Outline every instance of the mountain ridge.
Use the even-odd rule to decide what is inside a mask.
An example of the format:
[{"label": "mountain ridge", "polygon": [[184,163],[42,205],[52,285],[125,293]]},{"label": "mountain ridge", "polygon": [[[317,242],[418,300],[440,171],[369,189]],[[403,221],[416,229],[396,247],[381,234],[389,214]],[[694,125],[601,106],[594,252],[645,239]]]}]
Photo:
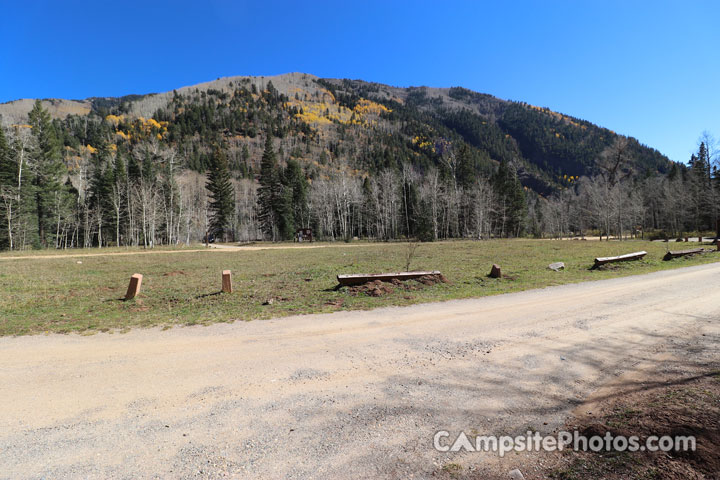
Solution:
[{"label": "mountain ridge", "polygon": [[[227,143],[230,152],[240,149],[243,139],[251,157],[246,168],[251,171],[258,166],[260,145],[255,136],[267,126],[261,123],[275,122],[279,132],[286,130],[296,139],[288,142],[288,149],[311,136],[314,143],[306,148],[305,160],[312,161],[323,155],[349,157],[353,166],[365,171],[374,167],[365,159],[359,159],[359,144],[369,143],[365,156],[381,154],[390,157],[384,164],[406,161],[428,165],[440,162],[443,142],[468,144],[475,153],[476,170],[490,172],[499,161],[513,163],[524,185],[541,194],[548,194],[581,176],[595,174],[597,158],[620,135],[582,119],[525,103],[507,100],[461,87],[398,87],[361,80],[322,78],[306,73],[293,72],[272,76],[229,76],[164,92],[112,97],[91,97],[81,100],[43,99],[42,103],[56,120],[66,122],[70,117],[121,115],[167,121],[171,132],[167,140],[192,148],[198,157],[206,156],[210,139]],[[667,173],[672,163],[666,156],[628,136],[636,160],[633,166],[637,173],[650,172]],[[23,123],[35,100],[21,99],[0,104],[0,119],[5,126]],[[205,115],[226,115],[222,120],[205,118],[206,125],[197,125],[181,134],[174,125],[187,109],[199,107]],[[249,108],[254,112],[227,127],[228,110]],[[198,145],[198,132],[222,127],[222,134],[213,133]],[[275,102],[264,97],[269,85],[281,101]],[[196,159],[189,168],[202,171],[206,160]],[[345,150],[340,144],[353,137],[358,142]],[[356,112],[359,101],[370,101],[362,114]],[[234,101],[239,92],[246,92],[244,103]],[[397,136],[400,140],[386,140],[387,135]],[[177,98],[182,98],[183,106],[178,107]],[[305,123],[300,128],[292,122]]]}]

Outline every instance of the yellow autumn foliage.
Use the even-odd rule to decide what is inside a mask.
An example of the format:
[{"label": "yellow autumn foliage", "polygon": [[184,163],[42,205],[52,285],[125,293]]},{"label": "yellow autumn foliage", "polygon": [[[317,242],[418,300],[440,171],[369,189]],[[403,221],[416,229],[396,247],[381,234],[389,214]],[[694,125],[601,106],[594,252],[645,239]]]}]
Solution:
[{"label": "yellow autumn foliage", "polygon": [[[376,121],[365,119],[369,115],[378,115],[392,111],[384,106],[366,99],[361,99],[352,110],[342,105],[339,105],[331,92],[321,88],[320,100],[303,100],[291,98],[282,105],[288,110],[295,108],[302,113],[295,113],[294,118],[313,125],[328,125],[335,122],[347,125],[371,126],[376,125]],[[298,94],[298,98],[312,98],[304,91],[300,89],[295,89]]]},{"label": "yellow autumn foliage", "polygon": [[549,108],[530,105],[528,105],[531,109],[542,112],[558,120],[564,121],[566,123],[578,128],[585,130],[587,129],[587,126],[579,124],[573,120],[569,117],[551,110]]},{"label": "yellow autumn foliage", "polygon": [[436,151],[434,143],[428,138],[424,135],[420,135],[414,137],[410,142],[418,147],[418,148],[434,152]]},{"label": "yellow autumn foliage", "polygon": [[116,135],[126,140],[133,138],[146,138],[155,137],[159,140],[163,138],[167,133],[169,123],[166,121],[158,121],[153,118],[136,117],[138,118],[131,124],[128,132],[124,132],[120,130],[115,131]]},{"label": "yellow autumn foliage", "polygon": [[358,102],[354,108],[355,113],[362,115],[372,114],[379,115],[383,113],[388,113],[392,111],[383,105],[377,103],[367,99],[362,98]]},{"label": "yellow autumn foliage", "polygon": [[120,122],[124,120],[124,116],[122,115],[114,115],[110,114],[105,117],[105,120],[110,122],[111,123],[116,127],[118,126]]},{"label": "yellow autumn foliage", "polygon": [[162,127],[162,125],[152,118],[150,118],[144,123],[148,126],[155,127],[153,128],[161,129]]},{"label": "yellow autumn foliage", "polygon": [[294,100],[290,100],[286,105],[290,108],[295,107],[299,110],[302,110],[302,113],[298,113],[294,116],[306,123],[313,124],[330,124],[334,121],[346,124],[350,122],[352,115],[352,111],[342,106],[333,105],[323,102],[313,102]]},{"label": "yellow autumn foliage", "polygon": [[325,96],[329,97],[330,98],[330,102],[334,104],[336,103],[336,100],[334,96],[329,90],[320,88],[322,89],[318,90],[321,92],[323,97],[323,101],[325,101]]}]

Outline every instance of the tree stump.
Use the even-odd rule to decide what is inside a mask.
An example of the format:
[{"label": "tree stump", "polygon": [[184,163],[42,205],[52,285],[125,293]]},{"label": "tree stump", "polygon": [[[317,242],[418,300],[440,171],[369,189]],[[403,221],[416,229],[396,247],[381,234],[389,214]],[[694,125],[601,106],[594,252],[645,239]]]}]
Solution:
[{"label": "tree stump", "polygon": [[228,293],[232,293],[232,289],[231,272],[230,270],[224,270],[222,273],[222,292]]},{"label": "tree stump", "polygon": [[127,292],[126,293],[125,300],[132,300],[135,296],[139,294],[141,287],[143,276],[140,274],[133,274],[131,277]]},{"label": "tree stump", "polygon": [[502,278],[501,267],[494,263],[489,274],[490,278]]}]

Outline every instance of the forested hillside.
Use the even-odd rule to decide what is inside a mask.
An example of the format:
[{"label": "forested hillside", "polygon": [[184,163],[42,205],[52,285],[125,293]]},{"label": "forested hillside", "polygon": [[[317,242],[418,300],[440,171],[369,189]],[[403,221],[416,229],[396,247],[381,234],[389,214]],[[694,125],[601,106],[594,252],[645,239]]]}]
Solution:
[{"label": "forested hillside", "polygon": [[688,167],[673,163],[657,151],[591,123],[528,104],[511,102],[461,88],[399,88],[360,81],[324,79],[298,73],[271,77],[233,77],[159,94],[67,101],[63,100],[21,101],[0,105],[0,248],[69,247],[172,244],[202,240],[207,235],[223,240],[290,239],[298,228],[313,228],[317,237],[333,239],[364,237],[379,239],[416,238],[422,240],[469,237],[566,235],[594,230],[602,234],[620,235],[655,229],[674,236],[683,231],[713,228],[717,217],[713,141],[708,137]]}]

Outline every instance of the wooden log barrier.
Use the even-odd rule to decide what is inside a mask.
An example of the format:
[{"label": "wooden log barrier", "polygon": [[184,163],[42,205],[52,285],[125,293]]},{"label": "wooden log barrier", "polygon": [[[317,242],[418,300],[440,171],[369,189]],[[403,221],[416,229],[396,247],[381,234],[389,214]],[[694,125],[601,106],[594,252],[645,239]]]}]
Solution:
[{"label": "wooden log barrier", "polygon": [[627,261],[632,261],[641,259],[648,254],[644,251],[640,251],[618,256],[610,257],[599,257],[594,260],[594,264],[593,268],[598,268],[598,267],[606,264]]},{"label": "wooden log barrier", "polygon": [[222,273],[222,292],[228,293],[232,293],[232,288],[231,271],[229,270],[224,270]]},{"label": "wooden log barrier", "polygon": [[132,274],[129,285],[126,293],[125,300],[129,300],[133,299],[137,295],[138,295],[140,291],[143,278],[143,274]]},{"label": "wooden log barrier", "polygon": [[676,251],[668,251],[662,260],[668,261],[679,257],[692,255],[701,254],[706,251],[702,248],[695,248],[697,249],[692,249]]},{"label": "wooden log barrier", "polygon": [[392,281],[393,279],[402,280],[416,279],[425,276],[437,276],[441,275],[441,271],[413,271],[411,272],[402,272],[373,274],[347,274],[337,275],[338,283],[343,286],[361,285],[371,281],[380,280],[386,282]]}]

